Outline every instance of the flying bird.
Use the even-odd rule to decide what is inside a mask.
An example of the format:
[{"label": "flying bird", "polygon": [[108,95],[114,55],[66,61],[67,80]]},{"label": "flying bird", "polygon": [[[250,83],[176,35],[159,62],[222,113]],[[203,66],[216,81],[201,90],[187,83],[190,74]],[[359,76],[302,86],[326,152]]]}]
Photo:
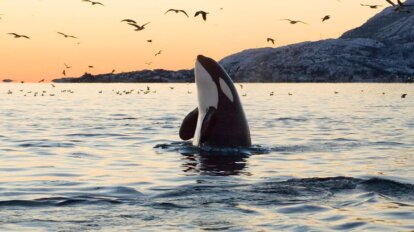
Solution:
[{"label": "flying bird", "polygon": [[115,69],[114,68],[111,72],[111,74],[114,74],[115,73]]},{"label": "flying bird", "polygon": [[395,7],[396,5],[393,1],[389,0],[386,0],[388,3]]},{"label": "flying bird", "polygon": [[44,79],[40,79],[42,80],[38,81],[38,83],[44,82],[46,80]]},{"label": "flying bird", "polygon": [[197,11],[194,16],[195,17],[199,16],[197,15],[202,15],[203,20],[206,21],[207,19],[207,14],[210,14],[208,12],[202,11]]},{"label": "flying bird", "polygon": [[404,7],[406,5],[400,1],[402,0],[397,0],[399,6]]},{"label": "flying bird", "polygon": [[21,35],[16,33],[8,33],[9,35],[13,35],[15,39],[16,38],[24,38],[29,39],[31,38],[25,35]]},{"label": "flying bird", "polygon": [[289,21],[291,25],[292,24],[298,24],[296,23],[308,24],[302,21],[297,20],[285,19],[280,19],[282,20]]},{"label": "flying bird", "polygon": [[151,63],[153,62],[147,62],[144,64],[149,65],[153,64]]},{"label": "flying bird", "polygon": [[65,77],[66,75],[66,71],[64,70],[63,69],[62,73]]},{"label": "flying bird", "polygon": [[327,15],[322,18],[322,22],[323,22],[330,19],[331,18],[330,15]]},{"label": "flying bird", "polygon": [[186,12],[186,11],[178,9],[171,9],[167,10],[164,14],[168,14],[166,13],[171,12],[180,13],[180,12],[184,14],[188,17],[189,17],[187,13]]},{"label": "flying bird", "polygon": [[66,69],[69,69],[73,66],[68,66],[65,62],[64,65]]},{"label": "flying bird", "polygon": [[156,56],[161,55],[162,51],[161,49],[160,51],[159,51],[154,55]]},{"label": "flying bird", "polygon": [[135,31],[140,31],[145,29],[145,26],[149,24],[151,22],[147,22],[149,23],[144,24],[141,26],[137,24],[129,23],[128,24],[135,27]]},{"label": "flying bird", "polygon": [[88,68],[94,68],[94,66],[90,65],[89,64]]},{"label": "flying bird", "polygon": [[401,98],[406,98],[407,94],[403,94],[402,93]]},{"label": "flying bird", "polygon": [[152,43],[153,42],[152,39],[147,40],[148,43]]},{"label": "flying bird", "polygon": [[135,20],[129,19],[124,19],[122,20],[121,21],[121,22],[125,22],[134,24],[138,24],[137,23]]},{"label": "flying bird", "polygon": [[271,42],[273,45],[275,42],[276,41],[272,38],[267,38],[267,42]]},{"label": "flying bird", "polygon": [[63,38],[73,38],[77,39],[77,37],[70,35],[60,32],[56,32],[59,34],[63,36],[65,37]]},{"label": "flying bird", "polygon": [[91,3],[93,5],[100,5],[104,6],[105,5],[100,2],[88,0],[82,0],[82,1]]},{"label": "flying bird", "polygon": [[374,5],[360,4],[362,6],[366,6],[371,8],[372,9],[376,9],[381,6],[383,5]]}]

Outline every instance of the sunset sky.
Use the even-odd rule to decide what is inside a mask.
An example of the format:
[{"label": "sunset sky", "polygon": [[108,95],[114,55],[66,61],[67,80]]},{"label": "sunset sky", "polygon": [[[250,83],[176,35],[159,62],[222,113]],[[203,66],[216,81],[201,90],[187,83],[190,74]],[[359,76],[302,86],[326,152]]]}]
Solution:
[{"label": "sunset sky", "polygon": [[[48,81],[63,76],[64,62],[73,68],[66,70],[68,77],[77,77],[87,71],[94,74],[109,73],[113,69],[119,72],[161,68],[174,70],[192,68],[197,54],[203,54],[218,59],[245,49],[273,46],[265,41],[268,36],[274,38],[276,47],[304,41],[312,41],[329,38],[336,38],[346,31],[360,25],[387,6],[386,1],[372,0],[289,0],[173,0],[100,0],[105,6],[95,5],[79,0],[0,0],[0,79],[10,78],[16,81],[37,81],[44,78]],[[137,32],[130,26],[119,21],[126,18],[135,19],[140,25],[150,21],[145,30]],[[173,13],[163,14],[170,8],[182,9],[187,11],[190,17]],[[207,21],[193,17],[197,10],[203,10],[209,12]],[[306,21],[308,25],[299,24],[293,25],[280,20],[284,18]],[[22,38],[16,39],[6,33],[12,32],[31,36],[30,40]],[[80,39],[66,39],[57,33],[58,31],[73,35]],[[384,5],[378,9],[360,6],[361,3]],[[321,18],[326,15],[331,15],[332,19],[322,24]],[[153,56],[160,50],[164,52],[159,56]],[[87,65],[93,65],[94,69],[89,69]],[[151,38],[154,43],[145,42]],[[144,64],[152,61],[151,65]]]}]

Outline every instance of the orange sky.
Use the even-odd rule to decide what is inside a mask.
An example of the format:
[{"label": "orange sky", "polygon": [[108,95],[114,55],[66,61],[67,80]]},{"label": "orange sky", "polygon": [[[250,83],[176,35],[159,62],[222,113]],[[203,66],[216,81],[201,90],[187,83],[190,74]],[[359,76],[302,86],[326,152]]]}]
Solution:
[{"label": "orange sky", "polygon": [[[358,1],[350,0],[226,0],[100,0],[105,6],[94,5],[80,0],[0,0],[0,72],[0,79],[10,78],[16,81],[37,81],[44,78],[48,81],[61,76],[65,63],[73,67],[66,71],[67,76],[74,77],[80,76],[86,71],[96,74],[110,72],[113,68],[117,72],[159,68],[172,69],[192,68],[196,55],[200,53],[218,59],[245,49],[272,46],[265,41],[268,36],[276,40],[275,47],[293,43],[338,37],[345,31],[360,25],[383,8],[375,10],[360,6],[360,3],[388,5],[385,1],[371,0]],[[119,21],[125,18],[135,19],[139,24],[151,22],[143,31],[135,32],[132,27]],[[164,15],[165,11],[170,8],[184,9],[189,13],[190,19],[180,14],[171,13]],[[194,13],[199,10],[204,10],[210,13],[206,23],[200,18],[193,18]],[[281,20],[287,18],[305,21],[310,25],[293,25]],[[12,32],[27,35],[32,39],[15,39],[6,33]],[[58,31],[79,37],[79,39],[65,39],[56,33]],[[333,18],[323,24],[320,18],[329,14]],[[159,50],[163,50],[162,56],[154,56]],[[146,43],[146,39],[153,39],[153,44]],[[88,69],[87,65],[93,65],[94,69]],[[153,62],[150,66],[145,62]]]}]

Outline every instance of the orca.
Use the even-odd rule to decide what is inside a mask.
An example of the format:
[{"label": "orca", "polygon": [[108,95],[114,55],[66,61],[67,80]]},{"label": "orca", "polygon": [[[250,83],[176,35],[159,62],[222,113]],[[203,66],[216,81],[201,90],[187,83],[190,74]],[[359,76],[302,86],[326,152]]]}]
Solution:
[{"label": "orca", "polygon": [[198,107],[188,114],[184,119],[180,128],[179,135],[182,140],[189,140],[193,138],[193,145],[199,147],[251,147],[251,140],[249,127],[239,96],[231,78],[227,73],[217,62],[212,59],[198,54],[195,66],[195,80],[197,88],[198,100]]}]

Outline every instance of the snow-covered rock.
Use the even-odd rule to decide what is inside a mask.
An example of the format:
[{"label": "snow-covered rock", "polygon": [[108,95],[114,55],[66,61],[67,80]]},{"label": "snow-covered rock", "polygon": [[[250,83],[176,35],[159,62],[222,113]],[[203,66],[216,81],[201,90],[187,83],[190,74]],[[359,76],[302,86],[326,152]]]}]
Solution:
[{"label": "snow-covered rock", "polygon": [[236,81],[257,82],[369,82],[379,81],[384,82],[412,82],[414,75],[414,0],[408,0],[405,5],[413,5],[404,8],[412,13],[402,12],[398,13],[390,6],[360,27],[347,32],[338,39],[332,39],[313,42],[307,42],[276,48],[249,49],[227,57],[220,61],[223,66]]}]

